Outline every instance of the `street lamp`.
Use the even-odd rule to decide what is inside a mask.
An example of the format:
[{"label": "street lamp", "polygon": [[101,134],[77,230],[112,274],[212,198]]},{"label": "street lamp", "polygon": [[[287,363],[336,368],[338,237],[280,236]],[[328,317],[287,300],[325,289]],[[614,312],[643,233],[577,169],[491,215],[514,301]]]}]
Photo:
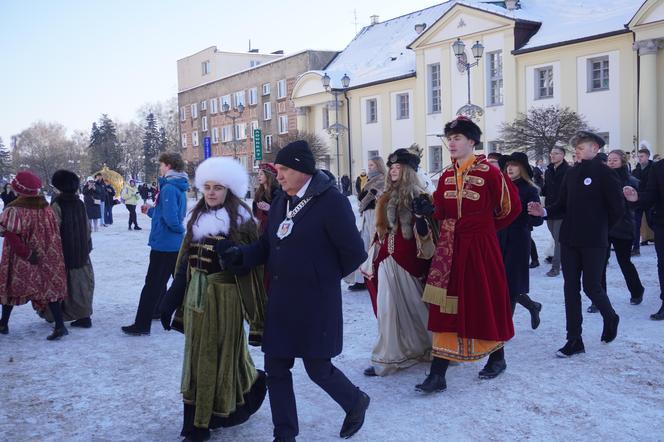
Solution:
[{"label": "street lamp", "polygon": [[484,111],[481,107],[471,103],[471,89],[470,70],[479,64],[479,60],[483,57],[484,47],[478,40],[471,48],[472,55],[475,59],[475,63],[469,63],[465,51],[466,45],[459,37],[457,40],[452,45],[453,51],[457,59],[457,63],[458,69],[462,72],[466,71],[467,77],[467,86],[468,102],[457,111],[457,115],[466,115],[472,119],[483,115]]},{"label": "street lamp", "polygon": [[244,105],[240,103],[237,107],[231,108],[228,102],[222,104],[222,110],[226,118],[231,119],[232,123],[232,132],[233,136],[232,141],[234,155],[233,156],[234,159],[237,159],[237,140],[235,128],[235,121],[242,116],[245,109]]},{"label": "street lamp", "polygon": [[[342,88],[331,88],[331,77],[325,72],[321,80],[324,88],[326,92],[331,93],[334,97],[334,101],[327,104],[333,106],[335,110],[335,125],[330,125],[327,129],[328,133],[335,138],[336,142],[337,174],[338,183],[340,183],[340,152],[339,137],[349,128],[339,123],[339,108],[342,104],[339,100],[339,96],[345,93],[350,84],[350,77],[345,73],[341,79]],[[349,151],[349,175],[351,175],[351,157]]]}]

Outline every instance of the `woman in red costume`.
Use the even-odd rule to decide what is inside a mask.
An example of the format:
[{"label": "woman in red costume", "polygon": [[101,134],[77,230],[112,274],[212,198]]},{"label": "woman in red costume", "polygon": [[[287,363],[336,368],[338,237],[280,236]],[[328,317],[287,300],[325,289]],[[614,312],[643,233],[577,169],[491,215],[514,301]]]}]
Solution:
[{"label": "woman in red costume", "polygon": [[429,375],[423,383],[416,386],[417,391],[428,393],[446,390],[445,374],[450,361],[464,362],[477,361],[489,355],[488,364],[480,371],[479,378],[488,379],[496,377],[506,369],[503,346],[514,334],[509,294],[503,260],[496,233],[500,229],[509,225],[522,211],[517,189],[498,168],[491,166],[483,155],[474,155],[475,145],[480,143],[481,131],[477,125],[467,118],[462,116],[446,124],[444,132],[453,164],[443,172],[434,195],[434,207],[422,203],[418,208],[417,215],[426,215],[432,212],[440,224],[440,233],[435,254],[432,261],[423,298],[429,305],[428,329],[433,332],[432,353],[434,357]]}]

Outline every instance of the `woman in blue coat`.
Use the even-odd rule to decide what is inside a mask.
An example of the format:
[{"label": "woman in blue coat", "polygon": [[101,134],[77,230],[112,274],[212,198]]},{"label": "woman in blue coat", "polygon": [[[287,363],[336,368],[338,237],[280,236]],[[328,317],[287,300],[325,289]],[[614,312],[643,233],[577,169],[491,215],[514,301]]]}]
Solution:
[{"label": "woman in blue coat", "polygon": [[531,228],[543,224],[543,217],[528,215],[527,210],[528,202],[539,202],[539,190],[532,181],[533,173],[526,154],[517,151],[505,158],[507,174],[518,189],[522,207],[521,213],[515,221],[506,228],[498,232],[498,236],[503,256],[513,313],[517,303],[523,306],[530,311],[531,319],[531,328],[536,329],[540,323],[539,313],[542,307],[540,303],[531,300],[529,296],[529,272],[531,237]]}]

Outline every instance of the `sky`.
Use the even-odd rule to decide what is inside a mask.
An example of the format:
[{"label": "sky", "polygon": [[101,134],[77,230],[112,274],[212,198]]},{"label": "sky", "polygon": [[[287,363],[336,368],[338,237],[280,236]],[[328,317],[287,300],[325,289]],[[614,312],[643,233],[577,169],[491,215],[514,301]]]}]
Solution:
[{"label": "sky", "polygon": [[266,53],[281,49],[287,54],[304,49],[342,50],[362,27],[369,24],[371,14],[379,15],[381,21],[434,5],[443,0],[339,0],[335,1],[303,0],[262,0],[238,1],[203,0],[112,0],[0,0],[0,135],[7,146],[11,137],[37,121],[60,122],[69,130],[89,130],[92,123],[105,113],[115,120],[129,121],[135,118],[138,108],[145,103],[165,100],[177,94],[176,60],[211,46],[230,51],[246,51],[250,45]]}]

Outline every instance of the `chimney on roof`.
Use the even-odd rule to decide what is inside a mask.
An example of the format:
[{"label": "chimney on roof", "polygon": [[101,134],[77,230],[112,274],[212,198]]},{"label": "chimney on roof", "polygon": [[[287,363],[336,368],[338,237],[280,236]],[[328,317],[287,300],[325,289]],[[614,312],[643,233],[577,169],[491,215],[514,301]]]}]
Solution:
[{"label": "chimney on roof", "polygon": [[252,53],[259,53],[259,49],[250,49],[249,52]]},{"label": "chimney on roof", "polygon": [[370,19],[371,25],[375,25],[379,23],[379,16],[377,15],[373,15],[369,17],[371,18]]},{"label": "chimney on roof", "polygon": [[507,0],[505,1],[506,9],[509,11],[514,11],[520,8],[519,1],[520,0]]},{"label": "chimney on roof", "polygon": [[272,54],[279,55],[283,55],[284,53],[284,51],[282,50],[278,50],[271,53]]}]

